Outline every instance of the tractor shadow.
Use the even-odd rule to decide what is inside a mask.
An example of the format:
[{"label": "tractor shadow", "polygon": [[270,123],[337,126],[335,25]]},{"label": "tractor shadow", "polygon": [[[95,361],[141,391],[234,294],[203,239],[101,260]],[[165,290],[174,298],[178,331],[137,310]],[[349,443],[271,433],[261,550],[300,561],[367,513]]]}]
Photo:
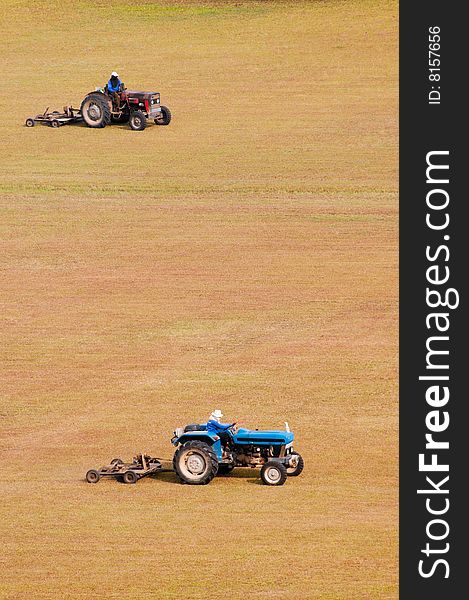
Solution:
[{"label": "tractor shadow", "polygon": [[[105,130],[109,127],[112,127],[112,129],[125,130],[130,132],[134,131],[129,127],[128,123],[123,124],[121,123],[113,123],[101,128],[94,128],[95,131]],[[83,121],[79,121],[81,122],[71,123],[67,124],[67,127],[76,127],[90,129],[94,129],[89,127]]]},{"label": "tractor shadow", "polygon": [[[133,133],[135,132],[129,127],[128,123],[124,124],[118,123],[113,123],[104,128],[94,128],[97,130],[107,129],[107,127],[112,127],[112,129],[124,130]],[[83,121],[78,121],[80,122],[75,122],[63,124],[57,129],[70,128],[79,128],[92,129],[87,126]],[[40,127],[39,126],[47,128],[54,129],[49,123],[36,123],[36,127]],[[146,128],[151,127],[155,124],[149,123]],[[28,127],[25,124],[24,127]]]},{"label": "tractor shadow", "polygon": [[[217,475],[215,479],[240,480],[246,480],[248,484],[259,485],[263,485],[259,475],[258,471],[253,471],[240,468],[242,469],[237,469],[229,474],[225,475]],[[147,477],[150,479],[157,480],[164,483],[180,485],[187,485],[181,481],[174,471],[170,470],[164,470]]]}]

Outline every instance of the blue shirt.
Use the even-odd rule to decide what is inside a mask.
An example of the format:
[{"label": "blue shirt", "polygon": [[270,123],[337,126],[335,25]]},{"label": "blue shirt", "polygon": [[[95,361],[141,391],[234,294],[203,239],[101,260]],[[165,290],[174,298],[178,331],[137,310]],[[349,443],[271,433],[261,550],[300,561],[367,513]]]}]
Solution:
[{"label": "blue shirt", "polygon": [[111,78],[108,82],[107,86],[109,91],[112,92],[116,92],[120,91],[121,82],[119,78],[117,81],[117,83],[115,87],[113,86]]},{"label": "blue shirt", "polygon": [[207,423],[207,432],[218,435],[218,433],[225,431],[227,431],[231,425],[232,424],[225,424],[217,422],[216,420],[210,419]]}]

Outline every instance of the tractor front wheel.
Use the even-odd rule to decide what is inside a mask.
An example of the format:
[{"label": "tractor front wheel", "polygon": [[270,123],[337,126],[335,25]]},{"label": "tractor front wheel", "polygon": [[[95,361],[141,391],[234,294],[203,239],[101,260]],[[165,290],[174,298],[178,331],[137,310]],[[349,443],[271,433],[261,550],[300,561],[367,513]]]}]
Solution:
[{"label": "tractor front wheel", "polygon": [[284,484],[287,478],[287,471],[286,467],[282,464],[278,462],[274,461],[269,461],[263,465],[260,475],[262,480],[264,484],[272,486],[279,486]]},{"label": "tractor front wheel", "polygon": [[287,475],[290,476],[299,476],[303,470],[304,468],[304,460],[301,455],[297,452],[294,451],[290,454],[297,455],[298,457],[298,462],[296,467],[288,467],[287,470]]},{"label": "tractor front wheel", "polygon": [[170,109],[167,107],[162,105],[161,108],[160,106],[161,110],[160,116],[156,117],[154,121],[156,125],[163,125],[161,126],[169,125],[170,122],[172,117]]},{"label": "tractor front wheel", "polygon": [[209,483],[216,475],[218,471],[218,461],[216,453],[210,445],[204,442],[196,440],[191,440],[179,447],[176,451],[173,460],[173,467],[179,478],[185,483],[195,485],[204,485]]},{"label": "tractor front wheel", "polygon": [[131,113],[129,123],[131,129],[135,131],[141,131],[145,129],[146,125],[146,118],[142,111],[135,111]]}]

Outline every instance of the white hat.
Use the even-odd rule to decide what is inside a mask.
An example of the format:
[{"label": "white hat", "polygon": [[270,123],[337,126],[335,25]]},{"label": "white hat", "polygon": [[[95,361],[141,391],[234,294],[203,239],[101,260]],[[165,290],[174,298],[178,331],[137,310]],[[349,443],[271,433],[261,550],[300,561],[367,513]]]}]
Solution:
[{"label": "white hat", "polygon": [[111,77],[115,77],[119,78],[119,76],[117,72],[115,71],[114,70],[111,74]]},{"label": "white hat", "polygon": [[217,420],[223,417],[222,411],[218,409],[216,409],[211,413],[210,418]]}]

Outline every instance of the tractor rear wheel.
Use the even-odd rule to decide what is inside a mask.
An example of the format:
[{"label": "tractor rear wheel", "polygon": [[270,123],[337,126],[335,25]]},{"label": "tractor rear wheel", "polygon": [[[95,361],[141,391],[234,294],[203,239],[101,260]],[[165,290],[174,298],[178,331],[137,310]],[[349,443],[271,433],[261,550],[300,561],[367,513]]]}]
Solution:
[{"label": "tractor rear wheel", "polygon": [[143,112],[139,111],[133,111],[130,116],[129,124],[131,129],[135,131],[141,131],[145,129],[146,125],[146,118]]},{"label": "tractor rear wheel", "polygon": [[103,128],[111,122],[111,112],[108,101],[104,95],[99,93],[92,93],[86,96],[81,105],[80,109],[82,117],[87,126],[94,128]]},{"label": "tractor rear wheel", "polygon": [[304,468],[304,460],[301,455],[297,452],[294,451],[290,453],[298,456],[298,462],[296,467],[291,467],[287,468],[287,475],[290,476],[296,476],[300,475]]},{"label": "tractor rear wheel", "polygon": [[183,482],[194,485],[204,485],[209,483],[216,475],[218,471],[218,461],[216,453],[210,445],[204,442],[196,440],[191,440],[182,445],[176,450],[173,460],[173,466],[176,473]]},{"label": "tractor rear wheel", "polygon": [[282,463],[274,461],[269,461],[264,464],[261,470],[260,476],[264,484],[272,486],[279,486],[284,484],[287,478],[287,472],[286,468]]},{"label": "tractor rear wheel", "polygon": [[167,107],[162,105],[160,108],[161,108],[161,112],[159,117],[155,118],[154,122],[158,125],[163,125],[161,126],[169,125],[170,122],[172,117],[170,109]]}]

